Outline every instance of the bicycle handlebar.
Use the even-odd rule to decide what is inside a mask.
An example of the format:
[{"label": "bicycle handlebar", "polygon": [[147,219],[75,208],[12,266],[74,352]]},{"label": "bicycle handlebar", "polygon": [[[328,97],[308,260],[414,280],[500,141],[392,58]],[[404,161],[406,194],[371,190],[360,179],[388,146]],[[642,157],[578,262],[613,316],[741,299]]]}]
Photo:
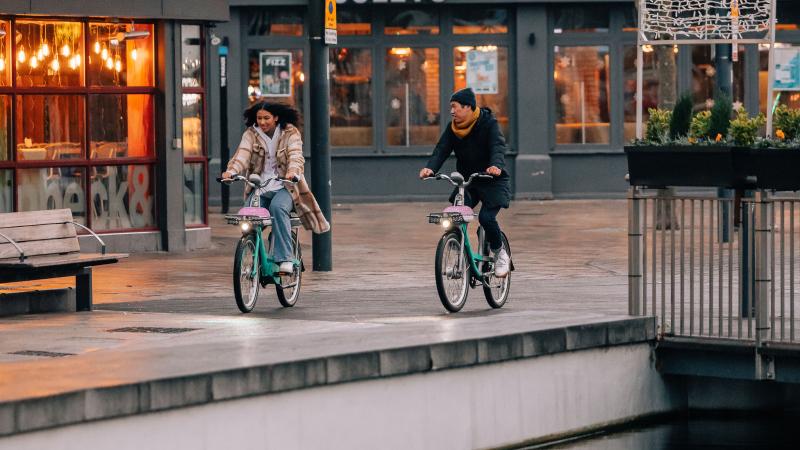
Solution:
[{"label": "bicycle handlebar", "polygon": [[249,180],[241,175],[236,175],[231,178],[225,179],[226,178],[217,177],[215,181],[226,184],[230,184],[236,181],[243,181],[249,185],[254,188],[260,188],[266,186],[270,181],[275,180],[285,182],[292,184],[296,184],[301,180],[296,176],[292,179],[285,178],[279,177],[272,177],[262,181],[259,185]]},{"label": "bicycle handlebar", "polygon": [[[468,180],[464,181],[462,176],[456,172],[454,172],[449,176],[441,173],[437,173],[431,177],[427,177],[423,178],[423,181],[430,180],[439,180],[444,179],[448,181],[455,186],[462,186],[466,187],[470,185],[475,178],[486,179],[493,179],[493,176],[484,172],[473,173],[469,176]],[[456,179],[454,180],[452,175],[457,175]],[[460,180],[457,178],[461,178]]]}]

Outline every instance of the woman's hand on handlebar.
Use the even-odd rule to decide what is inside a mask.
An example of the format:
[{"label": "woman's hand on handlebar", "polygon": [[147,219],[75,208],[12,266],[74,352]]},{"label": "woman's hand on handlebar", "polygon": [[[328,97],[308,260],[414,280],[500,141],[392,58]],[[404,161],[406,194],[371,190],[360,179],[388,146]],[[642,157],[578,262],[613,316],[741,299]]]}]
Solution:
[{"label": "woman's hand on handlebar", "polygon": [[229,180],[232,178],[232,174],[230,172],[226,171],[221,174],[221,179],[225,180]]}]

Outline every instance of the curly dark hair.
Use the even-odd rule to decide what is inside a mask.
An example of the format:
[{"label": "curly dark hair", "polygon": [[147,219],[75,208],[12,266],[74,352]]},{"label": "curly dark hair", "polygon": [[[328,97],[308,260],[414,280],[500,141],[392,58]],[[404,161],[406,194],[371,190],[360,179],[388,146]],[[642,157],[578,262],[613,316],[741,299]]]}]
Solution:
[{"label": "curly dark hair", "polygon": [[265,101],[261,101],[246,109],[243,116],[247,127],[255,125],[258,111],[263,110],[267,111],[274,116],[278,117],[278,124],[283,127],[287,123],[297,127],[299,122],[299,114],[297,110],[287,104],[279,103],[272,103]]}]

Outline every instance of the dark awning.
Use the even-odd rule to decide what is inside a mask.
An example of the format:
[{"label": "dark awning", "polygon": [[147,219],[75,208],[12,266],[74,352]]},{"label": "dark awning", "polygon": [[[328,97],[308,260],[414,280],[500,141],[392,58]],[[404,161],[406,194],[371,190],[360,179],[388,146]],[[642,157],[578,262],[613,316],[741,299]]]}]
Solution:
[{"label": "dark awning", "polygon": [[195,20],[208,21],[229,21],[229,0],[1,0],[0,5],[0,14],[23,14],[55,16],[101,17],[118,18]]}]

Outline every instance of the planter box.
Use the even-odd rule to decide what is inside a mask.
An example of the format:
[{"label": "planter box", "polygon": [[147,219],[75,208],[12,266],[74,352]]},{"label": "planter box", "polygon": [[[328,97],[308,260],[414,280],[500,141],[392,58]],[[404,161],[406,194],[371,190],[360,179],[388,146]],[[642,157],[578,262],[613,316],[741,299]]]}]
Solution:
[{"label": "planter box", "polygon": [[742,148],[734,150],[735,168],[747,175],[756,177],[756,187],[762,189],[771,189],[783,191],[795,191],[800,190],[800,149],[796,148],[782,149],[771,148],[767,149]]},{"label": "planter box", "polygon": [[627,158],[630,185],[658,188],[672,186],[715,187],[733,188],[743,184],[744,176],[735,169],[733,148],[724,146],[626,146],[625,151]]}]

